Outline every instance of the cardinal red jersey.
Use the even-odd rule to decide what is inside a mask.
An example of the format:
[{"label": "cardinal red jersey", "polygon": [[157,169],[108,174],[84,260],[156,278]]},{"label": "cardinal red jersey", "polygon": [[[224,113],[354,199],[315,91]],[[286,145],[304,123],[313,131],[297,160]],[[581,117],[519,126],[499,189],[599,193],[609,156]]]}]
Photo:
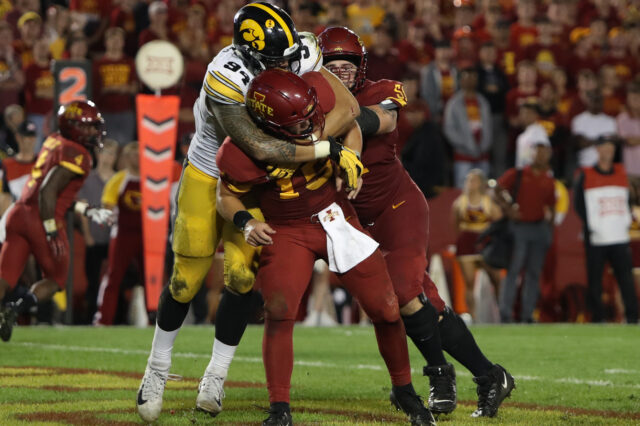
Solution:
[{"label": "cardinal red jersey", "polygon": [[246,194],[255,186],[260,186],[257,193],[261,209],[267,221],[290,220],[313,216],[336,200],[336,191],[333,181],[333,169],[331,161],[327,159],[308,162],[300,165],[291,178],[280,179],[276,181],[269,181],[263,166],[250,158],[227,137],[219,150],[216,159],[222,182],[228,189],[237,194]]},{"label": "cardinal red jersey", "polygon": [[[398,141],[398,129],[389,133],[367,138],[364,142],[362,160],[365,170],[363,177],[363,187],[357,198],[351,202],[357,210],[361,218],[368,219],[375,216],[386,207],[388,200],[397,190],[405,172],[404,168],[396,155],[396,145]],[[356,94],[356,98],[361,106],[376,105],[386,100],[393,102],[399,109],[406,105],[406,98],[402,84],[398,82],[389,80],[380,80],[376,82],[367,80],[360,91]]]},{"label": "cardinal red jersey", "polygon": [[62,167],[76,174],[76,178],[72,179],[66,187],[61,190],[57,197],[55,212],[55,218],[60,221],[65,213],[71,206],[79,189],[88,175],[92,164],[92,159],[88,150],[83,146],[64,138],[58,133],[54,133],[46,139],[31,172],[31,176],[24,188],[19,203],[34,206],[38,206],[39,191],[43,181],[55,167]]}]

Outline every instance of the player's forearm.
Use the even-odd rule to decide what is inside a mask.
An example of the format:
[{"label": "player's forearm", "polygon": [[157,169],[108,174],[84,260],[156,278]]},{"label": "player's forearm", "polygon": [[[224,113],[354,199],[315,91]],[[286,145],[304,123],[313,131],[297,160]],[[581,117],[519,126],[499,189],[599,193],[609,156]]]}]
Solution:
[{"label": "player's forearm", "polygon": [[256,160],[271,163],[298,163],[317,159],[314,146],[301,146],[270,136],[258,128],[249,115],[244,105],[222,105],[211,102],[209,104],[223,129],[236,145],[248,155]]},{"label": "player's forearm", "polygon": [[39,206],[39,211],[40,217],[43,222],[50,219],[54,219],[55,214],[56,198],[56,192],[52,191],[50,187],[45,187],[40,189],[38,202]]},{"label": "player's forearm", "polygon": [[232,222],[235,214],[246,209],[246,208],[241,199],[230,191],[228,189],[222,182],[219,182],[217,186],[217,191],[216,195],[217,201],[217,212],[226,220]]},{"label": "player's forearm", "polygon": [[379,125],[378,129],[375,134],[377,135],[389,133],[395,130],[397,124],[397,120],[398,114],[397,110],[391,110],[385,109],[377,105],[373,105],[367,107],[375,113],[379,120]]},{"label": "player's forearm", "polygon": [[329,136],[337,137],[341,136],[350,130],[353,122],[360,114],[360,108],[358,102],[340,80],[333,74],[323,67],[320,72],[331,86],[334,92],[336,100],[334,108],[325,116],[325,125],[321,139],[325,139]]},{"label": "player's forearm", "polygon": [[357,152],[361,154],[363,145],[362,133],[360,128],[358,124],[354,122],[351,128],[347,133],[343,141],[343,145]]}]

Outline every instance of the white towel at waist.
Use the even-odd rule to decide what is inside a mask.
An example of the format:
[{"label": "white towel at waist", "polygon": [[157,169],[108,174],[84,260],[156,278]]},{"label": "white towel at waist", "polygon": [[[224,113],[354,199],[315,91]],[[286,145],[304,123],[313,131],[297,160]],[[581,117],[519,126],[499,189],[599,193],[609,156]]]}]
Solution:
[{"label": "white towel at waist", "polygon": [[334,202],[329,206],[317,214],[318,218],[324,229],[327,235],[327,248],[329,268],[332,272],[345,273],[371,255],[378,248],[378,243],[368,236],[355,228],[346,221],[342,210],[338,204]]}]

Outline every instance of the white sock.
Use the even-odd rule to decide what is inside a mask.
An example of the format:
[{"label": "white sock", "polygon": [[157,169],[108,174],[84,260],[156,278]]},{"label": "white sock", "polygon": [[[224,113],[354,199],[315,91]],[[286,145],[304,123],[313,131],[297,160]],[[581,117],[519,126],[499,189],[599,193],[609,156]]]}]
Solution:
[{"label": "white sock", "polygon": [[148,363],[151,367],[159,370],[168,372],[171,365],[171,357],[173,345],[180,329],[180,328],[173,331],[164,331],[156,324],[152,347],[150,355],[148,359]]},{"label": "white sock", "polygon": [[223,378],[226,379],[229,367],[234,357],[237,346],[231,346],[223,343],[216,339],[214,339],[212,357],[205,371],[205,374],[214,374]]}]

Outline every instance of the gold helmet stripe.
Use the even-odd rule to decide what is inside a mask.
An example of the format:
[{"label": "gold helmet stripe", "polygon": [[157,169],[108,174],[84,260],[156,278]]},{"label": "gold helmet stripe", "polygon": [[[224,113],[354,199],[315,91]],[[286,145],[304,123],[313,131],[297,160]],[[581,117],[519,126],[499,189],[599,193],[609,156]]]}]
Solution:
[{"label": "gold helmet stripe", "polygon": [[284,21],[278,14],[268,7],[262,4],[258,3],[251,3],[246,6],[251,6],[259,8],[263,10],[273,17],[283,29],[287,37],[289,44],[290,48],[294,43],[294,42],[291,30]]}]

